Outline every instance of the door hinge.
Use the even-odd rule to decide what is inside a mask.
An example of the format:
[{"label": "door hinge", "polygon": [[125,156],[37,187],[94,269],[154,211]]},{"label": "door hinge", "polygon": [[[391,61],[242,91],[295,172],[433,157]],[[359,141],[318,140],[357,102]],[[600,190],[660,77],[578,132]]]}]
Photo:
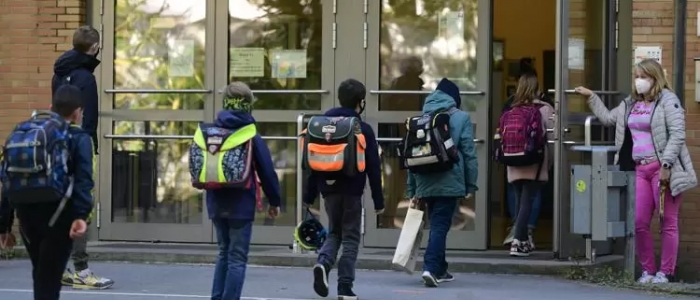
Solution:
[{"label": "door hinge", "polygon": [[336,49],[337,39],[337,23],[334,22],[333,24],[332,31],[332,45],[333,49]]},{"label": "door hinge", "polygon": [[333,10],[333,14],[337,14],[337,0],[333,0],[333,7],[332,5]]},{"label": "door hinge", "polygon": [[364,13],[367,14],[368,12],[368,0],[364,0]]},{"label": "door hinge", "polygon": [[363,31],[363,41],[364,49],[367,49],[368,47],[368,23],[366,22],[364,22],[363,25],[364,26]]},{"label": "door hinge", "polygon": [[100,27],[99,31],[100,35],[100,44],[99,48],[102,49],[103,49],[104,33],[104,24],[102,23],[100,23]]},{"label": "door hinge", "polygon": [[98,229],[101,227],[101,209],[100,202],[98,202],[96,206],[96,225]]},{"label": "door hinge", "polygon": [[364,235],[366,231],[365,229],[366,223],[366,210],[363,206],[362,210],[361,223],[361,235]]},{"label": "door hinge", "polygon": [[104,14],[104,0],[101,0],[100,3],[100,16],[103,16]]}]

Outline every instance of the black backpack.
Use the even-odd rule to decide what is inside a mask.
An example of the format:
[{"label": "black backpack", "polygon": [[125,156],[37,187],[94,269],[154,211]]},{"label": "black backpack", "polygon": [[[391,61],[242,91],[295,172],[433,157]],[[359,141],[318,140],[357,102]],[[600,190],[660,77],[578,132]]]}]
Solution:
[{"label": "black backpack", "polygon": [[407,118],[406,123],[407,132],[405,137],[399,146],[398,154],[401,159],[401,167],[417,174],[435,173],[449,171],[459,160],[457,147],[451,137],[449,123],[450,117],[453,113],[459,111],[455,108],[448,110],[443,110]]}]

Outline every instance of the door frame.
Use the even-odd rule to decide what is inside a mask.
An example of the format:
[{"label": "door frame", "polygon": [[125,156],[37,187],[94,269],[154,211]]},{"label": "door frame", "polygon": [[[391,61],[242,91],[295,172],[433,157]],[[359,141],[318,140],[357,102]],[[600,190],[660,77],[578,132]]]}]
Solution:
[{"label": "door frame", "polygon": [[[447,241],[447,249],[478,250],[486,250],[488,243],[488,190],[487,185],[491,161],[489,157],[489,147],[484,141],[488,140],[490,132],[490,112],[491,75],[492,63],[479,63],[477,67],[477,86],[475,91],[461,91],[462,98],[471,97],[477,103],[475,111],[469,112],[474,128],[474,134],[479,165],[478,170],[479,174],[477,182],[479,190],[474,196],[476,217],[474,221],[474,230],[468,231],[450,231]],[[366,30],[364,36],[364,41],[357,41],[361,45],[365,44],[365,51],[357,51],[365,54],[365,81],[368,92],[365,116],[365,120],[376,130],[379,123],[404,123],[406,118],[419,113],[414,111],[379,111],[378,95],[382,93],[379,86],[380,76],[379,71],[381,20],[381,7],[382,1],[364,1],[365,22],[363,26]],[[395,248],[401,229],[391,229],[377,228],[377,216],[374,211],[369,187],[365,191],[364,204],[365,208],[364,237],[364,247]],[[480,26],[478,26],[477,61],[484,62],[492,62],[492,27],[491,23],[492,13],[492,3],[488,0],[478,0],[478,10],[477,15]],[[353,61],[357,61],[355,57],[360,54],[352,54]],[[423,246],[427,245],[427,239],[423,239]],[[378,137],[378,141],[387,140]],[[359,1],[356,6],[361,9]],[[354,15],[356,19],[362,19]],[[424,234],[428,234],[427,229]]]},{"label": "door frame", "polygon": [[[563,0],[556,0],[556,43],[555,86],[554,90],[555,104],[554,179],[553,256],[558,259],[566,259],[584,254],[588,259],[595,260],[595,256],[610,254],[614,251],[614,244],[612,240],[595,242],[582,236],[570,233],[568,229],[571,217],[570,202],[571,173],[570,166],[570,145],[584,143],[580,141],[572,141],[569,136],[569,130],[572,126],[581,125],[582,114],[568,112],[569,96],[573,94],[573,87],[569,82],[569,49],[571,6],[569,1]],[[620,70],[631,69],[631,61],[629,55],[631,51],[631,39],[623,38],[617,39],[615,31],[618,20],[627,18],[631,18],[631,2],[624,5],[619,1],[618,6],[608,1],[601,1],[600,9],[605,19],[603,32],[599,32],[602,46],[601,69],[605,72],[601,78],[603,91],[596,91],[603,99],[629,92],[630,80],[629,75],[617,76],[611,70],[617,66]],[[620,24],[617,36],[631,36],[631,27]],[[612,101],[605,101],[609,105],[618,105]]]},{"label": "door frame", "polygon": [[[115,27],[116,1],[103,1],[105,13],[102,17],[102,63],[99,71],[100,85],[100,102],[99,135],[100,153],[98,161],[98,170],[100,170],[97,181],[99,185],[96,205],[99,240],[157,241],[180,242],[209,242],[213,241],[212,224],[209,219],[203,193],[202,197],[202,222],[198,224],[146,223],[122,223],[112,222],[112,164],[113,140],[126,138],[128,137],[113,135],[113,121],[212,121],[214,114],[214,69],[215,65],[214,48],[215,35],[214,20],[214,0],[206,0],[205,76],[203,89],[180,91],[173,91],[174,94],[179,93],[200,94],[204,95],[204,108],[200,110],[133,110],[113,108],[115,94],[126,93],[137,94],[156,93],[163,93],[163,90],[129,89],[114,88]],[[155,140],[187,139],[187,136],[165,136],[151,138]]]}]

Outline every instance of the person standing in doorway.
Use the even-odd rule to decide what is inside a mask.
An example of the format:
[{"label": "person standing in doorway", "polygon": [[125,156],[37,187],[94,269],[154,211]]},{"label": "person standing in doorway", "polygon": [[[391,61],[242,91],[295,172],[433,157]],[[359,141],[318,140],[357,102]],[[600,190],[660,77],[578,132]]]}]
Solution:
[{"label": "person standing in doorway", "polygon": [[[93,73],[100,63],[98,56],[100,48],[100,39],[99,32],[91,26],[82,26],[75,30],[73,37],[73,49],[67,51],[56,60],[54,66],[54,75],[52,81],[52,91],[54,92],[62,86],[68,84],[79,88],[84,102],[83,118],[80,125],[91,137],[95,156],[92,167],[96,167],[96,160],[98,153],[97,127],[98,121],[98,93],[96,80]],[[71,256],[73,261],[74,270],[66,269],[62,279],[62,284],[78,289],[107,289],[114,285],[114,280],[97,276],[93,274],[88,265],[89,257],[87,250],[88,235],[86,234],[75,240]],[[93,219],[94,211],[88,219],[88,224]]]},{"label": "person standing in doorway", "polygon": [[[643,272],[638,281],[642,283],[668,283],[668,277],[675,275],[679,242],[678,217],[682,199],[682,194],[697,185],[697,178],[685,140],[686,134],[685,112],[678,98],[669,85],[660,64],[655,59],[645,59],[635,65],[633,93],[613,109],[609,111],[598,95],[584,87],[576,87],[576,92],[588,98],[589,106],[600,122],[608,126],[616,126],[615,145],[619,149],[615,158],[621,169],[627,171],[636,170],[636,192],[635,237],[637,255]],[[660,205],[660,195],[664,191],[663,216],[661,225],[662,235],[661,239],[662,247],[661,269],[657,270],[653,241],[650,230],[651,220]]]},{"label": "person standing in doorway", "polygon": [[[535,195],[539,194],[544,183],[548,181],[548,172],[552,159],[547,144],[547,140],[552,138],[546,129],[553,128],[553,106],[539,99],[541,95],[537,76],[533,74],[525,74],[520,77],[511,108],[501,116],[499,132],[501,139],[501,150],[504,154],[504,158],[511,154],[511,159],[524,160],[516,162],[503,160],[507,167],[507,179],[514,189],[515,202],[517,206],[515,210],[514,238],[511,243],[510,256],[529,256],[532,250],[531,237],[528,225],[532,211]],[[536,159],[529,155],[536,154]],[[535,149],[531,150],[534,144]],[[523,153],[520,149],[525,149]]]}]

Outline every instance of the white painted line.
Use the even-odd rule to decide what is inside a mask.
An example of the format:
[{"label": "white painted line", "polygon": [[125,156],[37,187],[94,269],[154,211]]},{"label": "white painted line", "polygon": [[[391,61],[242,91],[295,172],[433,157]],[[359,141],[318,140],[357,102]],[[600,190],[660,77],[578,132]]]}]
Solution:
[{"label": "white painted line", "polygon": [[[61,294],[84,295],[120,296],[131,297],[142,297],[165,298],[174,298],[209,299],[211,295],[197,295],[175,294],[149,293],[138,293],[118,292],[96,291],[85,291],[63,290],[62,289]],[[280,298],[258,297],[241,297],[241,300],[308,300],[310,299],[288,298]],[[7,293],[33,293],[33,290],[27,289],[0,289],[0,293],[6,292]]]}]

